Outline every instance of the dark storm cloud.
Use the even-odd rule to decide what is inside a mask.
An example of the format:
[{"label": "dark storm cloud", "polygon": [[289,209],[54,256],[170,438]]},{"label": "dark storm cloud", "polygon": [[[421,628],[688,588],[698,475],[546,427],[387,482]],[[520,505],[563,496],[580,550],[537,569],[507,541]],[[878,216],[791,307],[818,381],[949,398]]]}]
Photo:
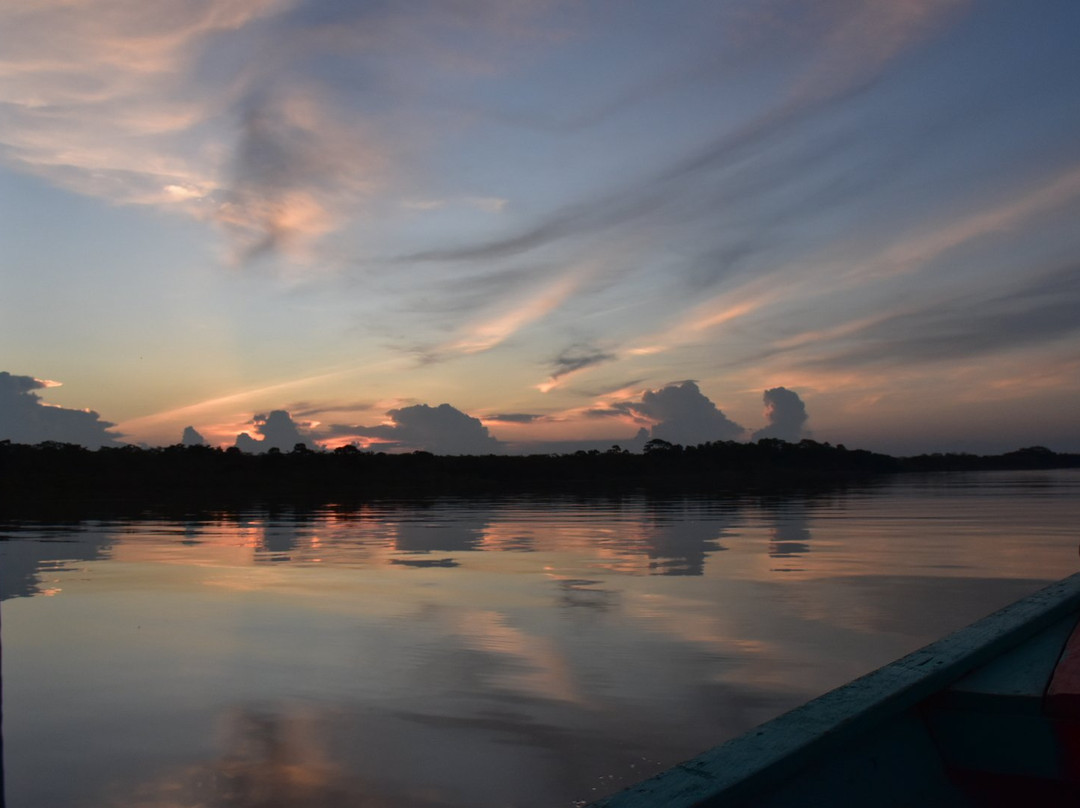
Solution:
[{"label": "dark storm cloud", "polygon": [[275,410],[267,414],[255,415],[253,419],[254,430],[261,437],[255,438],[245,432],[237,436],[235,446],[243,451],[255,453],[267,451],[272,448],[290,452],[297,444],[303,444],[309,448],[316,446],[311,434],[304,431],[295,423],[289,413],[283,410]]},{"label": "dark storm cloud", "polygon": [[790,442],[796,442],[807,436],[804,426],[808,418],[805,406],[798,394],[783,387],[764,390],[763,399],[765,406],[765,415],[768,422],[767,426],[755,432],[751,439],[756,441],[763,438],[776,438]]},{"label": "dark storm cloud", "polygon": [[655,391],[645,391],[641,401],[630,404],[632,413],[655,422],[649,434],[653,438],[685,445],[694,445],[710,441],[733,440],[742,436],[745,431],[743,427],[727,418],[700,390],[694,381],[689,380],[680,383],[672,384]]},{"label": "dark storm cloud", "polygon": [[342,433],[379,439],[386,442],[385,448],[423,450],[437,454],[452,455],[489,454],[501,452],[502,444],[492,436],[479,419],[470,416],[445,403],[435,407],[422,404],[391,410],[387,414],[395,423],[366,427],[338,427]]},{"label": "dark storm cloud", "polygon": [[90,448],[118,445],[118,435],[109,430],[115,424],[101,420],[97,412],[46,405],[34,391],[47,388],[51,385],[32,377],[13,375],[5,371],[0,373],[0,440],[10,440],[17,443],[34,444],[46,441],[53,441],[78,444]]},{"label": "dark storm cloud", "polygon": [[850,338],[855,347],[838,351],[811,364],[840,367],[876,364],[885,365],[967,358],[997,351],[1047,343],[1080,333],[1080,267],[1079,263],[1000,290],[995,294],[972,294],[892,316],[866,326]]}]

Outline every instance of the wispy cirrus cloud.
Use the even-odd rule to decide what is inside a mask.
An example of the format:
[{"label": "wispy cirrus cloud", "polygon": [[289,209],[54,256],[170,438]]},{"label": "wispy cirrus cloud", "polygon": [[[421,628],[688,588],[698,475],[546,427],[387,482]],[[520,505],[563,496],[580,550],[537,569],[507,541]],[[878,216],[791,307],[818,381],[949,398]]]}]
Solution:
[{"label": "wispy cirrus cloud", "polygon": [[490,350],[501,343],[526,326],[537,321],[561,305],[580,286],[583,273],[572,271],[557,278],[523,301],[508,306],[505,310],[480,319],[465,326],[463,335],[447,343],[436,350],[437,355],[461,353],[469,354]]},{"label": "wispy cirrus cloud", "polygon": [[1070,265],[1015,282],[1007,287],[979,293],[967,293],[905,309],[879,319],[864,321],[861,328],[839,334],[837,344],[818,344],[816,358],[805,356],[803,360],[807,365],[852,368],[864,365],[919,364],[973,358],[993,352],[1007,351],[1066,339],[1080,332],[1080,266]]},{"label": "wispy cirrus cloud", "polygon": [[[772,17],[756,23],[761,29],[776,28],[761,36],[758,44],[784,53],[779,69],[786,72],[786,82],[755,114],[715,130],[703,143],[667,151],[659,167],[627,172],[598,192],[573,198],[514,231],[471,243],[449,244],[401,256],[398,260],[410,265],[486,266],[503,270],[522,261],[544,261],[562,253],[586,252],[615,244],[634,245],[611,271],[608,286],[582,286],[575,295],[596,299],[649,265],[662,266],[672,279],[668,288],[649,290],[658,299],[654,310],[625,327],[617,342],[626,347],[604,361],[648,356],[717,340],[726,325],[745,322],[807,291],[795,288],[808,282],[821,286],[822,278],[800,277],[808,255],[835,238],[833,218],[848,217],[860,206],[871,176],[878,185],[901,172],[903,161],[864,145],[875,141],[846,119],[851,110],[865,102],[878,82],[907,52],[955,23],[968,4],[957,0],[926,0],[885,5],[847,0],[798,10],[784,1],[766,5]],[[560,366],[537,388],[545,392],[564,384],[568,374]],[[785,27],[786,17],[811,17],[809,25]],[[722,285],[727,290],[702,302],[702,291]],[[734,69],[730,58],[712,66],[722,73]],[[866,163],[852,172],[852,158]],[[757,57],[741,50],[737,60]]]},{"label": "wispy cirrus cloud", "polygon": [[528,413],[497,413],[483,416],[481,420],[485,423],[496,423],[527,424],[532,423],[544,417],[540,414]]},{"label": "wispy cirrus cloud", "polygon": [[873,280],[894,275],[918,271],[946,252],[979,238],[1008,230],[1040,214],[1056,210],[1080,197],[1080,166],[1072,166],[1063,172],[1059,172],[1051,179],[1042,181],[1007,201],[997,203],[910,237],[902,239],[868,260],[851,273],[856,280]]},{"label": "wispy cirrus cloud", "polygon": [[617,358],[616,354],[599,349],[589,344],[580,343],[568,347],[551,360],[552,372],[546,381],[538,385],[536,389],[546,393],[565,383],[567,379],[589,368],[612,361]]},{"label": "wispy cirrus cloud", "polygon": [[[427,250],[404,257],[412,261],[499,261],[541,249],[558,242],[604,234],[612,230],[669,215],[686,216],[689,202],[695,199],[723,173],[770,152],[777,156],[779,144],[806,133],[805,128],[817,118],[864,92],[879,77],[888,64],[915,43],[947,26],[968,0],[910,0],[893,4],[876,3],[871,0],[847,0],[819,5],[810,36],[814,41],[800,45],[811,53],[793,73],[794,79],[773,105],[733,129],[721,133],[701,147],[670,161],[661,171],[645,173],[606,194],[565,205],[535,225],[517,233],[474,244]],[[802,4],[774,3],[760,25],[773,26],[773,19],[805,17]],[[768,46],[782,50],[785,39],[799,40],[801,32],[781,32]],[[725,74],[732,67],[724,63]]]},{"label": "wispy cirrus cloud", "polygon": [[831,95],[840,89],[874,77],[890,62],[915,43],[936,33],[972,4],[970,0],[898,0],[888,3],[878,3],[871,0],[858,0],[854,2],[825,3],[827,28],[816,56],[791,89],[789,97],[792,103]]},{"label": "wispy cirrus cloud", "polygon": [[[231,0],[209,4],[195,0],[115,0],[85,5],[46,1],[5,3],[0,19],[0,162],[66,189],[123,204],[150,205],[218,223],[229,241],[231,258],[241,261],[269,252],[299,254],[323,236],[341,227],[366,199],[387,190],[402,171],[403,142],[421,128],[398,126],[385,112],[385,94],[417,95],[413,78],[437,63],[440,75],[477,76],[496,69],[513,40],[528,36],[529,21],[551,4],[540,1],[512,4],[475,0],[450,7],[437,1],[398,6],[323,3],[310,0]],[[506,205],[501,198],[464,194],[462,204],[496,213]],[[464,53],[454,39],[472,28],[486,32]]]},{"label": "wispy cirrus cloud", "polygon": [[509,203],[508,199],[497,197],[485,197],[465,196],[465,197],[446,199],[409,199],[402,202],[402,207],[409,210],[424,211],[440,210],[452,206],[459,205],[489,213],[500,213],[504,211]]},{"label": "wispy cirrus cloud", "polygon": [[193,97],[183,77],[198,55],[199,45],[217,33],[235,31],[281,10],[283,4],[274,0],[212,4],[193,2],[161,3],[114,0],[103,5],[79,7],[60,2],[6,4],[0,14],[1,43],[0,74],[7,79],[0,94],[4,119],[2,142],[5,163],[39,174],[60,186],[122,203],[167,204],[205,196],[220,187],[206,158],[187,150],[173,139],[207,121],[218,105],[228,102],[219,89],[210,99]]},{"label": "wispy cirrus cloud", "polygon": [[773,304],[788,298],[795,293],[793,285],[781,285],[772,280],[753,282],[742,288],[722,293],[696,305],[676,319],[674,324],[658,332],[640,337],[624,352],[629,356],[648,356],[714,338],[716,331],[722,327],[760,312]]}]

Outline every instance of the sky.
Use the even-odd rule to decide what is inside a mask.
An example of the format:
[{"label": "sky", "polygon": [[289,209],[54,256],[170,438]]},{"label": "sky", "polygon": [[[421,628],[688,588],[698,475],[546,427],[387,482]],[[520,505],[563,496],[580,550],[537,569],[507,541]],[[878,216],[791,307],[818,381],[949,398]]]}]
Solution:
[{"label": "sky", "polygon": [[254,450],[281,441],[450,452],[568,450],[576,447],[801,437],[900,454],[934,451],[998,452],[1033,445],[1080,452],[1080,47],[1080,6],[1073,0],[820,0],[611,0],[4,0],[0,19],[0,439],[165,445],[187,440],[230,446],[245,432]]}]

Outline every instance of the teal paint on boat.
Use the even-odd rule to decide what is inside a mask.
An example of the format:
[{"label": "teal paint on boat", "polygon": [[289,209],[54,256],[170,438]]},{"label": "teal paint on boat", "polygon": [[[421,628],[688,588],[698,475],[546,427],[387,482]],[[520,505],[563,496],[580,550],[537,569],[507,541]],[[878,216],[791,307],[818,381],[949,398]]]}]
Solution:
[{"label": "teal paint on boat", "polygon": [[1080,611],[1080,577],[1079,573],[1054,584],[967,627],[678,766],[594,804],[594,808],[701,808],[712,806],[874,805],[881,806],[999,804],[1011,794],[1042,806],[1080,804],[1080,776],[1067,738],[1078,729],[1044,713],[1043,694]]}]

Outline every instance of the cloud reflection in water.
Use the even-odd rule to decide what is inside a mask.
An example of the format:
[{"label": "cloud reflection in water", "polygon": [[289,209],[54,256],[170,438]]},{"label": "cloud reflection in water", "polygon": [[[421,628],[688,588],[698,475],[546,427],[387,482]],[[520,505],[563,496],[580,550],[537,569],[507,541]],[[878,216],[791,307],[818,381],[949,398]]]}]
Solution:
[{"label": "cloud reflection in water", "polygon": [[[328,805],[545,806],[590,798],[699,751],[1036,588],[1041,578],[1056,577],[1062,548],[1072,563],[1077,489],[1060,481],[1037,492],[1020,480],[1011,499],[997,477],[992,497],[975,487],[929,488],[908,482],[889,492],[863,490],[776,500],[670,501],[441,502],[85,522],[74,531],[47,525],[3,525],[0,562],[4,598],[5,732],[9,796],[13,805],[286,808]],[[34,597],[58,587],[56,598]]]}]

